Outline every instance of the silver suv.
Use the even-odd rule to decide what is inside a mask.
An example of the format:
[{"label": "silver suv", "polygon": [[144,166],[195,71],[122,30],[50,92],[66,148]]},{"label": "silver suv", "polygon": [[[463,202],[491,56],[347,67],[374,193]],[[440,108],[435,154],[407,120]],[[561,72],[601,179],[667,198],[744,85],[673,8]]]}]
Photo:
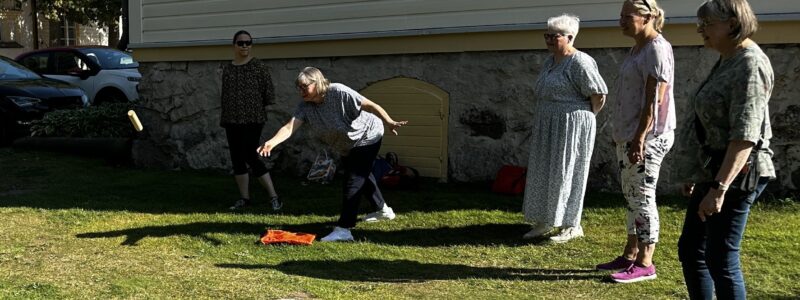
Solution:
[{"label": "silver suv", "polygon": [[88,96],[91,104],[95,105],[105,102],[122,102],[138,100],[138,86],[141,76],[138,70],[139,64],[128,53],[111,48],[95,46],[78,46],[74,47],[51,48],[24,53],[17,57],[16,61],[43,76],[67,82],[77,86],[84,90]]}]

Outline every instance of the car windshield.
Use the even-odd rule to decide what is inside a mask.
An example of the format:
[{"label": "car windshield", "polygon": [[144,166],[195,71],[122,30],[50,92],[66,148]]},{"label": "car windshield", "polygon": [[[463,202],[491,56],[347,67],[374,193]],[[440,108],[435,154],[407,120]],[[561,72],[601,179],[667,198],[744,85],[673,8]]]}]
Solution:
[{"label": "car windshield", "polygon": [[7,80],[30,79],[37,79],[41,78],[39,75],[23,66],[8,58],[0,56],[0,80]]},{"label": "car windshield", "polygon": [[126,53],[115,49],[93,48],[88,48],[84,49],[77,49],[86,55],[100,65],[104,69],[119,69],[138,68],[139,64],[133,58],[133,57]]}]

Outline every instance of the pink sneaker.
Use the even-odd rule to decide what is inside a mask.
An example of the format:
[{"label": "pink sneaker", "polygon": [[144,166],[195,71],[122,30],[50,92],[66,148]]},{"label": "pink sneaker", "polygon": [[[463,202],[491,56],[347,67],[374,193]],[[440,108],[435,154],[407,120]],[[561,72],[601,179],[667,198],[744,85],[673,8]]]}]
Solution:
[{"label": "pink sneaker", "polygon": [[621,256],[619,256],[610,262],[596,265],[596,270],[611,271],[619,271],[628,269],[632,265],[634,264],[634,260],[629,260]]},{"label": "pink sneaker", "polygon": [[628,269],[610,275],[612,280],[618,283],[630,283],[654,279],[656,278],[656,269],[654,263],[647,267],[640,266],[636,264],[632,264]]}]

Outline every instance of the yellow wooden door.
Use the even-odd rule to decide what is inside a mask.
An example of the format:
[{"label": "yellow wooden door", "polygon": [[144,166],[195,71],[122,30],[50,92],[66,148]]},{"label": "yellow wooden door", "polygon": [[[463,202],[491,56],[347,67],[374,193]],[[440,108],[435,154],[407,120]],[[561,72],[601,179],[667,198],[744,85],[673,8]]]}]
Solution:
[{"label": "yellow wooden door", "polygon": [[362,90],[362,95],[382,106],[395,121],[407,120],[408,124],[398,130],[399,136],[394,136],[390,131],[385,133],[381,150],[381,156],[390,151],[396,152],[399,156],[401,165],[413,167],[419,171],[421,176],[437,178],[444,183],[447,179],[448,162],[447,153],[448,144],[447,139],[448,107],[449,97],[447,93],[435,86],[425,82],[409,78],[395,78],[375,83]]}]

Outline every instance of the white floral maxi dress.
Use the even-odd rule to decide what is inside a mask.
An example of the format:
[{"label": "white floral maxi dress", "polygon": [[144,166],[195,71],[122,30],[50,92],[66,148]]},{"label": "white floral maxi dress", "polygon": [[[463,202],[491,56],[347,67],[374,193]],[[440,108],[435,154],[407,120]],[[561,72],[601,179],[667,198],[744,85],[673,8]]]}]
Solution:
[{"label": "white floral maxi dress", "polygon": [[599,73],[594,59],[587,54],[578,51],[555,65],[552,56],[547,59],[535,84],[532,123],[531,144],[526,181],[523,210],[526,221],[557,227],[568,227],[580,225],[580,221],[586,184],[596,133],[595,115],[591,110],[590,96],[596,94],[607,94],[607,87]]}]

